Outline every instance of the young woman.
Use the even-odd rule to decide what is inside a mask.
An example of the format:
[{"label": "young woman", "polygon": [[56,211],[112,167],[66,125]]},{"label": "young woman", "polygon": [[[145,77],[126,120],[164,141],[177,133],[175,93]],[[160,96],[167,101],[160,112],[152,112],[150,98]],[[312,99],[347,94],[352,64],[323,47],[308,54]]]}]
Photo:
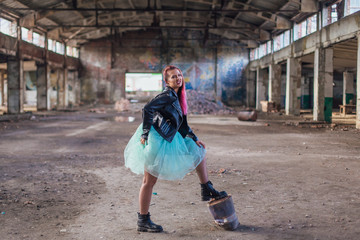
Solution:
[{"label": "young woman", "polygon": [[227,196],[226,191],[219,192],[214,189],[208,178],[205,157],[205,144],[199,140],[188,125],[187,120],[187,107],[185,85],[181,69],[171,65],[165,68],[163,72],[163,78],[166,84],[165,90],[150,101],[143,109],[143,122],[138,128],[126,147],[124,152],[125,162],[125,166],[129,168],[135,173],[140,174],[144,174],[143,182],[139,194],[139,201],[140,211],[138,214],[138,231],[151,232],[160,232],[164,229],[159,225],[155,224],[150,220],[149,208],[152,194],[152,190],[158,178],[169,180],[178,180],[183,178],[187,173],[196,169],[201,185],[201,196],[203,201],[211,200],[209,198],[221,198]]}]

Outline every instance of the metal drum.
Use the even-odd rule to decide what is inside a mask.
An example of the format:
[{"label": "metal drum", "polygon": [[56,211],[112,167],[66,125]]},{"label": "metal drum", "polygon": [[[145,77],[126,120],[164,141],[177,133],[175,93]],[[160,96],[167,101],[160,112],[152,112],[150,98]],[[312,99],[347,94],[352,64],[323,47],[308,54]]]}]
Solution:
[{"label": "metal drum", "polygon": [[231,195],[227,195],[229,196],[222,198],[218,200],[214,200],[210,201],[207,205],[208,205],[209,209],[215,220],[215,223],[227,230],[234,230],[239,226],[239,222],[235,211]]},{"label": "metal drum", "polygon": [[237,115],[238,120],[243,121],[256,121],[257,119],[257,112],[254,110],[250,111],[252,110],[246,110],[244,111],[239,111]]}]

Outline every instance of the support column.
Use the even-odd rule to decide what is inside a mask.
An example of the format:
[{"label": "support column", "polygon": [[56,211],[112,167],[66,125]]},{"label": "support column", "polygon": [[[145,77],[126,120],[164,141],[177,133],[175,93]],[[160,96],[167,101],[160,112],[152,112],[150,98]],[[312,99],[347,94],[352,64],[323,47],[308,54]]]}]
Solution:
[{"label": "support column", "polygon": [[255,107],[256,105],[255,100],[256,102],[256,71],[247,70],[247,82],[246,86],[247,98],[247,106],[250,107]]},{"label": "support column", "polygon": [[313,119],[316,121],[322,121],[331,122],[332,120],[333,91],[333,49],[329,48],[325,49],[317,48],[314,55],[314,96]]},{"label": "support column", "polygon": [[[52,81],[52,75],[54,74],[51,74],[51,68],[48,63],[47,66],[47,98],[47,110],[51,110],[54,106],[54,102],[52,94],[53,93],[53,89],[54,85]],[[57,86],[56,87],[57,89]]]},{"label": "support column", "polygon": [[[351,99],[353,102],[354,94],[354,78],[353,73],[351,73],[347,71],[346,70],[343,74],[343,105],[349,104]],[[353,103],[354,105],[354,102]]]},{"label": "support column", "polygon": [[356,86],[357,84],[356,101],[356,128],[359,129],[360,129],[360,33],[358,33],[357,37],[358,41],[357,58],[357,81]]},{"label": "support column", "polygon": [[[64,108],[64,109],[68,107],[68,100],[69,98],[68,93],[69,95],[68,86],[68,75],[66,51],[67,47],[66,43],[64,44],[65,50],[64,59],[64,63],[62,71],[63,79],[63,97],[62,101],[63,103],[62,108]],[[111,66],[113,63],[113,56],[111,56]]]},{"label": "support column", "polygon": [[286,90],[285,109],[286,115],[292,114],[297,115],[301,114],[300,113],[301,93],[301,64],[299,60],[295,58],[288,58],[287,61],[286,83]]},{"label": "support column", "polygon": [[64,103],[63,107],[66,108],[68,107],[69,92],[68,89],[69,89],[68,84],[68,69],[66,68],[64,68],[63,73],[63,87],[64,91],[63,102]]},{"label": "support column", "polygon": [[0,106],[3,106],[4,104],[5,99],[4,96],[4,74],[2,70],[0,72],[0,90],[1,88],[0,93],[1,96],[0,101],[1,101]]},{"label": "support column", "polygon": [[263,70],[259,69],[261,68],[259,66],[256,71],[256,109],[261,111],[262,107],[260,102],[266,100],[266,88],[264,79]]},{"label": "support column", "polygon": [[47,75],[48,77],[47,70],[47,64],[37,64],[37,69],[36,73],[37,79],[37,110],[39,111],[43,111],[48,109],[47,101],[48,97],[48,92],[47,90],[48,86],[48,82]]},{"label": "support column", "polygon": [[16,114],[21,113],[23,112],[24,92],[23,65],[23,61],[18,58],[14,57],[9,57],[7,62],[8,80],[8,113],[11,114]]},{"label": "support column", "polygon": [[325,90],[324,95],[325,99],[325,103],[324,116],[325,121],[331,123],[332,121],[333,98],[333,49],[328,47],[325,51]]},{"label": "support column", "polygon": [[[74,84],[75,92],[75,99],[76,99],[75,101],[76,105],[80,104],[81,100],[81,88],[80,79],[78,77],[78,71],[75,71],[74,75],[74,79],[75,85]],[[124,97],[125,99],[125,96]]]},{"label": "support column", "polygon": [[64,78],[64,70],[62,69],[57,69],[57,78],[58,84],[57,82],[58,87],[57,96],[57,109],[63,109],[65,106],[64,99],[65,99]]},{"label": "support column", "polygon": [[281,104],[281,66],[282,65],[273,63],[269,65],[269,82],[268,91],[269,101],[272,101],[276,103],[277,104]]}]

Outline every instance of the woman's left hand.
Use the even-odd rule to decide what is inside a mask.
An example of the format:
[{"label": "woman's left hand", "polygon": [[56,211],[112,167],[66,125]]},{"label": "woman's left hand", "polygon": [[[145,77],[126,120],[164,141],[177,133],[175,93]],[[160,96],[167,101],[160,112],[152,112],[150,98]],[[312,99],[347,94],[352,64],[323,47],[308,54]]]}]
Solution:
[{"label": "woman's left hand", "polygon": [[198,140],[197,142],[196,140],[196,144],[200,147],[203,147],[205,150],[205,145],[202,141]]}]

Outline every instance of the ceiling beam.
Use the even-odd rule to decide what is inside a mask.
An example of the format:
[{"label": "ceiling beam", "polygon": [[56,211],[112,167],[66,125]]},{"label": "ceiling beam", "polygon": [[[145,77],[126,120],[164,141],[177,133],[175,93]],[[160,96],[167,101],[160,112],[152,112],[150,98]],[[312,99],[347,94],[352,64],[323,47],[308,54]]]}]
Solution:
[{"label": "ceiling beam", "polygon": [[[172,40],[177,41],[186,40],[195,40],[193,41],[203,40],[203,38],[202,37],[196,38],[185,38],[187,37],[179,38],[174,38],[170,37],[164,38],[158,38],[144,37],[140,38],[136,37],[121,37],[120,40],[130,40],[134,41],[151,40]],[[228,40],[235,41],[243,40],[247,40],[248,38],[231,39],[217,38],[207,38],[207,40],[214,41]],[[74,38],[73,40],[88,40],[84,38],[76,37],[78,38]]]},{"label": "ceiling beam", "polygon": [[292,23],[292,22],[287,19],[280,16],[277,16],[276,21],[276,29],[291,29],[293,24]]},{"label": "ceiling beam", "polygon": [[[248,11],[250,12],[248,13],[254,16],[258,17],[266,21],[260,26],[264,26],[266,22],[271,22],[276,24],[276,28],[279,24],[279,29],[284,29],[288,27],[289,25],[293,25],[292,24],[289,18],[280,13],[285,12],[298,12],[301,10],[292,10],[284,9],[285,6],[291,2],[291,1],[287,3],[276,12],[268,12],[272,15],[271,17],[267,17],[262,14],[263,12]],[[252,5],[251,4],[252,0],[248,0],[246,3],[238,2],[235,3],[243,6],[245,11],[246,10],[257,10],[261,9]],[[236,17],[236,19],[240,17],[242,13],[243,12],[239,12]],[[229,5],[230,3],[232,8],[233,3],[234,2],[229,2]],[[280,20],[277,19],[279,18]]]},{"label": "ceiling beam", "polygon": [[[266,39],[268,38],[263,36],[267,35],[265,36],[271,35],[269,34],[271,33],[262,28],[263,24],[259,26],[253,25],[252,24],[252,28],[253,32],[259,36],[258,32],[263,34],[260,34],[260,39],[259,38],[257,39],[252,38],[249,40],[258,40]],[[244,7],[243,11],[244,10],[249,10],[250,8],[254,8],[254,7],[250,5],[252,1],[253,0],[249,0],[245,3],[241,3],[237,2],[239,4],[243,5]],[[239,19],[242,14],[245,14],[242,12],[238,12],[234,19],[233,18],[232,25],[233,25],[235,21],[239,21],[246,22],[240,19]],[[233,7],[234,2],[230,2],[227,4],[227,8],[232,9],[234,9],[234,5]],[[252,15],[263,18],[261,12],[255,13],[251,12],[253,13],[249,13]],[[270,20],[267,18],[266,18],[264,23],[265,23]],[[266,35],[266,32],[268,33]],[[249,24],[248,22],[247,24]]]},{"label": "ceiling beam", "polygon": [[8,7],[9,10],[18,11],[61,11],[94,12],[98,11],[115,12],[165,12],[169,11],[176,12],[204,12],[227,13],[250,12],[260,13],[259,12],[277,13],[284,12],[293,12],[297,13],[300,10],[290,10],[268,9],[253,8],[251,9],[235,9],[237,10],[231,9],[181,9],[177,8],[171,9],[159,9],[137,8],[136,9],[130,8],[104,8],[100,9],[92,8],[74,8],[70,7],[66,8],[63,7],[59,8],[35,7]]},{"label": "ceiling beam", "polygon": [[318,1],[316,0],[302,0],[301,3],[301,12],[316,12],[318,9]]},{"label": "ceiling beam", "polygon": [[217,27],[213,26],[180,26],[176,25],[170,26],[160,26],[140,25],[120,25],[110,24],[86,25],[80,24],[74,25],[62,24],[58,26],[56,25],[47,25],[46,27],[50,29],[57,28],[55,27],[68,28],[109,28],[113,27],[120,28],[137,28],[158,29],[164,29],[168,28],[173,29],[207,29],[205,28],[212,29],[227,29],[232,30],[230,29],[248,30],[252,30],[252,28],[248,27],[218,26]]}]

